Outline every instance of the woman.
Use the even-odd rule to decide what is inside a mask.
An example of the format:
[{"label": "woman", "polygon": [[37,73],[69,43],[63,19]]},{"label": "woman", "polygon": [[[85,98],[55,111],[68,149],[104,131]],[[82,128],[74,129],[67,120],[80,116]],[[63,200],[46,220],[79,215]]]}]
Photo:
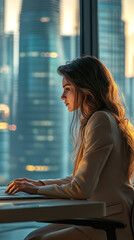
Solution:
[{"label": "woman", "polygon": [[[129,222],[131,209],[134,198],[134,192],[131,181],[134,170],[134,132],[132,124],[128,120],[125,115],[125,110],[122,104],[118,93],[118,89],[111,75],[107,69],[96,57],[87,56],[76,59],[69,63],[58,68],[58,73],[63,76],[63,93],[61,97],[70,112],[74,111],[73,123],[77,125],[78,117],[80,121],[79,136],[78,134],[75,149],[76,156],[73,175],[64,179],[50,180],[43,180],[35,181],[27,179],[17,179],[11,182],[6,190],[9,194],[13,194],[20,190],[32,194],[38,194],[61,198],[84,199],[89,199],[97,201],[105,201],[107,204],[107,218],[124,221],[128,226],[123,230],[117,230],[118,240],[133,240]],[[95,230],[89,227],[51,224],[43,228],[37,230],[28,235],[26,239],[52,239],[56,240],[65,239],[85,239],[102,240],[106,239],[102,230]]]}]

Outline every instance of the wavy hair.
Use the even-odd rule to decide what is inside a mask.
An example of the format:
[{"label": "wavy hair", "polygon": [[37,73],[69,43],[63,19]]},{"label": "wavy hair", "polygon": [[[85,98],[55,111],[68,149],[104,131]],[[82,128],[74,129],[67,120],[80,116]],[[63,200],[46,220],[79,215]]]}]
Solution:
[{"label": "wavy hair", "polygon": [[[113,116],[116,120],[126,142],[127,146],[129,161],[127,172],[127,177],[131,180],[133,175],[134,169],[134,128],[130,121],[126,117],[126,113],[123,104],[125,104],[125,100],[123,94],[119,90],[109,70],[105,67],[103,63],[95,57],[89,56],[83,56],[85,57],[78,58],[66,64],[58,67],[57,72],[71,82],[75,87],[76,92],[75,97],[75,105],[77,105],[78,98],[79,94],[81,98],[80,111],[75,109],[73,116],[71,126],[73,138],[75,142],[75,148],[74,148],[76,155],[76,162],[82,147],[85,127],[88,120],[94,112],[104,109],[109,111]],[[80,126],[78,132],[78,120],[80,120]],[[84,106],[87,106],[86,110]],[[75,129],[75,134],[73,133]]]}]

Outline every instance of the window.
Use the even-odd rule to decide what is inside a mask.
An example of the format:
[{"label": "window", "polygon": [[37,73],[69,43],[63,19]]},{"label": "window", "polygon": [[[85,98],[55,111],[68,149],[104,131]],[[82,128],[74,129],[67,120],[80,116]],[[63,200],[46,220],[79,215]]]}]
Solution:
[{"label": "window", "polygon": [[128,109],[126,109],[128,114],[130,115],[134,124],[134,99],[133,95],[134,89],[134,34],[134,24],[133,26],[134,18],[133,12],[134,10],[134,0],[98,0],[98,22],[99,44],[99,57],[102,62],[106,65],[111,72],[117,84],[123,93],[125,97],[126,102]]},{"label": "window", "polygon": [[80,56],[80,39],[79,0],[60,0],[50,1],[38,0],[0,0],[0,98],[0,184],[6,184],[12,179],[25,176],[33,179],[62,177],[69,173],[70,165],[69,150],[70,152],[69,139],[69,119],[68,112],[64,105],[60,99],[62,92],[62,84],[61,79],[57,74],[57,67],[72,59]]}]

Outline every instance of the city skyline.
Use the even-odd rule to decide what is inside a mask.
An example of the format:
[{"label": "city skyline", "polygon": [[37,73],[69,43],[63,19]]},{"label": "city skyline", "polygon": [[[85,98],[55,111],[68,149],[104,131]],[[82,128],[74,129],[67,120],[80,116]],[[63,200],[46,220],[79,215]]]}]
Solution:
[{"label": "city skyline", "polygon": [[[56,74],[57,67],[66,61],[79,56],[79,36],[68,36],[60,35],[60,8],[55,6],[55,4],[60,4],[60,0],[51,0],[51,4],[44,0],[40,0],[40,4],[36,1],[28,0],[24,0],[19,17],[18,22],[20,21],[19,32],[4,32],[5,20],[4,14],[5,14],[5,0],[0,0],[3,4],[1,10],[1,33],[2,39],[0,46],[3,52],[3,57],[0,58],[1,62],[0,69],[1,76],[0,80],[2,95],[1,93],[0,110],[1,117],[0,128],[0,139],[2,152],[0,150],[1,162],[0,180],[1,184],[5,184],[13,178],[26,175],[32,178],[40,178],[44,177],[44,172],[48,175],[45,177],[62,177],[69,174],[71,165],[69,159],[69,123],[68,112],[60,98],[62,91],[61,77]],[[14,46],[18,56],[18,66],[15,64],[14,57],[15,52]],[[8,109],[8,118],[5,118],[6,109]],[[76,17],[79,12],[76,12]],[[57,81],[60,77],[60,82]],[[69,47],[69,50],[65,49]]]},{"label": "city skyline", "polygon": [[[10,121],[5,119],[0,125],[3,132],[1,136],[1,140],[12,152],[10,159],[10,167],[15,170],[15,167],[18,163],[18,168],[27,170],[29,172],[38,172],[50,170],[48,165],[49,161],[49,157],[43,158],[40,163],[35,162],[31,156],[36,156],[38,151],[37,148],[41,146],[43,152],[44,146],[44,141],[53,142],[53,139],[58,137],[53,135],[54,129],[48,127],[53,121],[53,113],[54,99],[56,88],[57,79],[60,78],[56,74],[56,70],[59,65],[80,55],[79,50],[80,43],[79,39],[79,35],[73,36],[60,35],[60,10],[58,7],[58,12],[54,9],[49,16],[45,6],[43,6],[44,11],[39,11],[39,13],[29,11],[29,14],[21,11],[20,20],[20,24],[18,36],[19,46],[18,50],[19,62],[18,75],[14,74],[13,53],[13,45],[16,46],[17,42],[12,33],[5,34],[3,30],[2,35],[1,47],[4,54],[1,58],[2,63],[0,67],[3,72],[1,75],[1,90],[3,91],[1,95],[1,112],[8,107],[10,112]],[[101,6],[99,13],[99,20],[100,28],[99,36],[100,58],[112,72],[115,80],[126,93],[127,91],[127,100],[132,114],[133,114],[131,100],[132,102],[131,91],[128,91],[128,86],[133,86],[133,78],[125,80],[125,33],[124,22],[121,17],[121,0],[111,2],[111,6],[104,1],[100,0]],[[35,144],[27,145],[24,152],[27,156],[26,158],[22,156],[24,151],[21,148],[25,139],[29,138]],[[64,174],[67,173],[69,151],[67,151],[66,158],[64,161]],[[4,135],[9,135],[10,132],[11,139],[7,138],[2,138],[4,136],[3,125],[8,132]],[[59,109],[55,110],[55,113],[61,114],[60,107],[63,106],[58,103]],[[67,122],[63,125],[66,129],[69,124],[67,117]],[[56,97],[56,101],[60,101],[60,94]],[[62,155],[65,152],[66,147],[62,147]],[[42,90],[46,95],[45,97],[42,93],[42,99],[40,99]],[[2,30],[4,25],[4,20],[1,20],[2,26]],[[24,164],[27,157],[29,164]],[[68,145],[69,138],[67,136],[66,144]],[[35,4],[29,0],[30,6]],[[49,117],[45,118],[45,111]],[[17,151],[18,151],[17,155],[13,158]],[[3,14],[0,18],[4,19]],[[38,129],[39,125],[42,130]],[[49,25],[49,29],[45,27]],[[4,94],[7,98],[3,98]],[[3,157],[3,162],[6,162]],[[24,175],[24,170],[21,174]],[[43,4],[48,2],[44,1]],[[16,139],[13,137],[16,135]],[[17,144],[20,144],[19,148]],[[29,128],[29,123],[31,124]]]},{"label": "city skyline", "polygon": [[[48,17],[40,16],[40,11],[36,13],[41,21],[35,21],[29,13],[25,14],[24,7],[21,16],[21,24],[19,29],[19,14],[17,18],[17,12],[19,8],[19,0],[5,0],[9,3],[6,21],[6,35],[2,30],[0,45],[1,52],[4,56],[0,55],[0,82],[1,86],[0,103],[0,115],[1,119],[0,126],[0,184],[5,185],[11,181],[16,177],[28,177],[33,179],[63,177],[72,174],[70,152],[71,140],[68,136],[67,128],[69,130],[69,121],[67,109],[63,110],[62,106],[59,104],[60,98],[60,86],[57,90],[57,84],[61,85],[61,80],[56,71],[58,64],[58,56],[62,64],[67,61],[80,56],[80,36],[71,34],[67,31],[67,35],[58,36],[60,32],[57,29],[57,18],[53,19],[54,25],[50,24],[51,10]],[[107,64],[107,59],[111,61],[109,64],[113,69],[116,80],[121,77],[121,82],[126,84],[124,86],[131,115],[134,120],[134,99],[133,95],[134,89],[134,78],[129,78],[125,81],[124,68],[127,63],[131,67],[125,75],[129,76],[133,75],[132,65],[129,64],[133,55],[133,49],[129,48],[134,41],[132,37],[134,31],[132,25],[133,21],[134,0],[124,0],[124,9],[127,14],[124,18],[119,19],[119,13],[121,6],[117,10],[117,19],[112,18],[112,6],[107,9],[107,16],[111,17],[111,21],[107,21],[106,14],[104,19],[99,19],[101,25],[101,29],[105,30],[105,35],[102,33],[99,39],[99,48],[101,48],[101,57],[105,56],[105,63]],[[4,231],[6,235],[6,239],[14,239],[22,238],[22,230],[26,236],[28,226],[35,228],[34,223],[27,224],[21,223],[13,223],[4,225]],[[16,49],[18,53],[17,66],[13,60],[13,45]],[[128,42],[132,41],[129,47],[128,56],[124,46],[124,35]],[[75,17],[67,24],[71,26],[71,32],[77,24],[74,21]],[[25,5],[26,8],[31,7],[33,2],[40,2],[40,0],[24,0],[26,4],[31,1],[31,6]],[[0,16],[0,23],[3,27],[5,22],[3,16]],[[113,31],[113,41],[108,40],[112,35],[109,30]],[[116,67],[117,55],[119,55],[118,64],[118,70]],[[64,119],[62,124],[59,118],[63,114]],[[112,24],[118,24],[118,28],[111,27]],[[121,57],[126,54],[126,64],[123,59]],[[74,0],[65,0],[64,2],[69,3],[69,1],[74,2]],[[57,175],[53,172],[51,167],[57,171]],[[112,56],[107,58],[105,53]],[[64,9],[69,12],[65,4]],[[1,228],[1,235],[5,237]],[[121,37],[121,43],[117,39]],[[128,13],[131,18],[127,19]],[[27,16],[28,22],[24,21]],[[120,2],[115,0],[109,2]],[[125,19],[125,30],[123,21]],[[131,5],[131,15],[129,13]],[[111,44],[109,49],[107,44]],[[47,1],[49,5],[51,0]],[[129,7],[127,2],[131,3]],[[57,37],[60,38],[58,43]],[[64,11],[62,15],[66,15]],[[79,21],[78,23],[78,31],[79,29]],[[54,105],[55,99],[57,103]],[[78,12],[73,15],[77,15]]]},{"label": "city skyline", "polygon": [[[121,19],[126,22],[125,23],[125,72],[125,76],[128,77],[133,77],[134,75],[134,43],[133,45],[134,39],[134,23],[133,25],[134,20],[134,16],[133,12],[134,6],[134,1],[132,0],[123,0],[121,1],[122,7],[122,14]],[[77,3],[77,0],[62,0],[63,24],[61,28],[61,34],[66,35],[72,35],[75,30],[76,23],[74,23],[75,19],[74,18],[75,14],[73,12],[76,7]],[[22,0],[6,0],[6,12],[5,31],[8,32],[12,31],[17,32],[17,28],[19,30],[18,20],[19,18],[19,12]],[[69,16],[68,12],[69,13],[71,14]],[[72,7],[70,7],[71,5],[72,3]]]}]

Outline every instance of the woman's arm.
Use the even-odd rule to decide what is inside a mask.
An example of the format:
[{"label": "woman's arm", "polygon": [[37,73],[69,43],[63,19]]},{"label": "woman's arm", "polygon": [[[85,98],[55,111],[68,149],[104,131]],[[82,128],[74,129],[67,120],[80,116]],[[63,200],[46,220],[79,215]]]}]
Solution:
[{"label": "woman's arm", "polygon": [[41,180],[32,180],[27,178],[23,178],[17,179],[14,180],[9,183],[7,188],[5,192],[7,192],[9,194],[14,194],[19,191],[23,191],[31,194],[38,194],[38,190],[40,186],[55,184],[59,185],[59,186],[63,184],[67,184],[67,183],[71,182],[72,178],[72,176],[67,176],[66,178],[62,179],[57,179]]},{"label": "woman's arm", "polygon": [[66,184],[72,181],[72,175],[68,176],[66,178],[60,179],[51,179],[39,180],[40,183],[42,183],[42,185],[49,185],[56,184],[60,186],[60,185],[65,184]]},{"label": "woman's arm", "polygon": [[[84,143],[85,147],[84,151],[83,156],[79,164],[78,168],[74,177],[68,179],[68,177],[64,179],[54,180],[47,180],[46,183],[48,185],[40,186],[36,186],[29,182],[24,181],[20,182],[16,181],[9,186],[7,190],[10,193],[14,193],[18,191],[24,191],[33,194],[47,195],[51,197],[61,198],[84,199],[90,198],[93,194],[99,181],[99,178],[104,167],[109,158],[110,155],[113,148],[113,141],[112,137],[110,121],[107,116],[105,112],[97,112],[92,115],[87,124],[85,131],[85,141]],[[44,183],[45,185],[45,180]]]},{"label": "woman's arm", "polygon": [[47,195],[54,197],[62,198],[85,199],[90,198],[95,190],[99,180],[100,175],[105,165],[109,158],[111,152],[113,148],[113,143],[111,131],[111,127],[110,122],[105,112],[95,112],[89,120],[86,127],[85,136],[85,147],[83,157],[80,162],[79,166],[74,177],[72,178],[71,182],[65,184],[59,185],[54,183],[54,184],[44,186],[38,188],[38,194]]}]

